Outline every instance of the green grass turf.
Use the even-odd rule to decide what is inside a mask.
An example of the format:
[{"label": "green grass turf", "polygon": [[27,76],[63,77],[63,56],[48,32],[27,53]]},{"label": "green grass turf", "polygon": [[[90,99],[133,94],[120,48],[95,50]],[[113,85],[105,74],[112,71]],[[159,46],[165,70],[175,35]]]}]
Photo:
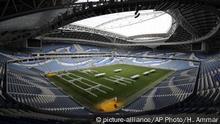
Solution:
[{"label": "green grass turf", "polygon": [[[66,93],[70,95],[79,102],[83,105],[88,107],[92,110],[95,110],[94,106],[104,100],[109,99],[114,97],[118,97],[118,99],[124,102],[128,102],[127,99],[135,94],[138,96],[137,92],[144,90],[142,93],[150,89],[147,87],[151,87],[160,80],[168,75],[173,72],[172,70],[156,69],[156,72],[152,73],[148,76],[144,76],[142,73],[150,70],[155,68],[150,68],[146,67],[133,65],[119,64],[114,64],[116,65],[111,65],[99,67],[90,68],[88,69],[95,70],[99,73],[105,73],[107,74],[103,77],[98,78],[94,76],[96,74],[86,74],[79,71],[81,70],[71,71],[69,72],[71,73],[80,76],[93,81],[99,84],[101,84],[105,85],[114,89],[114,91],[112,91],[103,87],[99,88],[107,92],[107,94],[103,94],[103,93],[97,91],[96,89],[92,90],[98,97],[93,96],[78,88],[72,85],[61,78],[57,76],[52,77],[51,79],[57,86],[62,88]],[[129,78],[134,75],[138,74],[141,76],[131,84],[129,84],[126,86],[121,85],[104,79],[106,77],[112,76],[116,75]],[[122,71],[117,73],[114,72],[115,69],[120,69],[118,68],[122,69]],[[85,81],[83,81],[91,85],[95,85],[89,82]],[[72,75],[72,77],[76,77],[74,76]],[[58,72],[61,73],[63,72]]]}]

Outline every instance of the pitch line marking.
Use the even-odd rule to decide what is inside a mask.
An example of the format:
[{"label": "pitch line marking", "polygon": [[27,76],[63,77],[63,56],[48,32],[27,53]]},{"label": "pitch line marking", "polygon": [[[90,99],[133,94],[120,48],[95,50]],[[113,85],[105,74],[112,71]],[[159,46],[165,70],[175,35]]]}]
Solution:
[{"label": "pitch line marking", "polygon": [[97,95],[89,91],[87,91],[83,88],[75,84],[76,83],[71,82],[66,79],[65,79],[58,75],[58,76],[67,82],[68,82],[74,86],[75,86],[80,89],[88,93],[93,96],[98,97]]},{"label": "pitch line marking", "polygon": [[[70,73],[67,73],[65,74],[64,75],[72,79],[74,78],[68,75],[73,75],[75,77],[79,77],[77,79],[79,80],[76,80],[83,84],[90,87],[91,88],[84,89],[84,91],[89,92],[93,94],[95,95],[96,94],[92,93],[92,91],[90,90],[95,89],[99,91],[99,92],[107,94],[107,92],[103,90],[102,90],[98,87],[102,87],[100,86],[105,87],[105,86],[100,84],[94,83],[90,80],[84,78],[80,76]],[[90,82],[91,83],[95,84],[97,85],[93,86],[82,81],[83,80],[85,80]],[[79,87],[76,83],[75,86],[76,84],[79,88],[80,86]],[[72,81],[70,80],[67,82]],[[73,84],[71,82],[69,83]]]},{"label": "pitch line marking", "polygon": [[104,78],[104,79],[109,81],[114,82],[121,85],[127,86],[127,85],[121,82],[114,80],[113,80],[110,78]]},{"label": "pitch line marking", "polygon": [[[72,75],[83,78],[85,80],[97,85],[99,85],[99,84],[93,81],[80,76],[76,75],[77,74],[72,74]],[[114,89],[105,85],[101,84],[100,85],[105,88],[113,91]]]}]

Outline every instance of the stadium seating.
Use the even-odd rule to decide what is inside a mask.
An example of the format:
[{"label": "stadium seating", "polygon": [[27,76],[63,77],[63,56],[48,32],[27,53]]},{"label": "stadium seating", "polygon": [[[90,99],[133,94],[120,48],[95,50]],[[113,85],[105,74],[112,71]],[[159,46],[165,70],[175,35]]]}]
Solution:
[{"label": "stadium seating", "polygon": [[0,107],[2,107],[6,106],[7,102],[7,100],[3,94],[3,83],[5,83],[4,79],[5,73],[5,62],[10,58],[4,57],[4,56],[0,54],[0,59],[1,57],[0,62]]},{"label": "stadium seating", "polygon": [[177,77],[181,77],[181,75],[189,72],[194,72],[195,74],[198,70],[198,68],[191,68],[193,69],[188,69],[176,71],[175,73],[168,78],[163,81],[157,86],[152,89],[153,90],[148,91],[143,95],[139,98],[129,105],[123,108],[122,110],[128,112],[140,112],[142,111],[160,109],[164,107],[169,106],[182,101],[192,94],[194,89],[195,81],[194,79],[193,82],[189,83],[188,81],[192,78],[196,78],[197,75],[189,75],[189,74],[185,77],[186,83],[180,84],[178,84],[174,83],[178,80],[173,80]]},{"label": "stadium seating", "polygon": [[186,61],[172,60],[170,61],[168,61],[168,62],[161,65],[160,66],[161,68],[165,68],[172,69],[180,70],[188,68],[190,68],[192,67],[188,64],[190,63]]},{"label": "stadium seating", "polygon": [[16,71],[11,68],[8,71],[8,84],[7,82],[8,87],[7,91],[10,96],[15,100],[18,102],[23,103],[32,107],[53,112],[63,112],[73,114],[87,114],[87,110],[83,107],[74,101],[70,97],[66,95],[61,91],[53,85],[39,75],[33,75],[30,73],[22,73],[17,70]]},{"label": "stadium seating", "polygon": [[5,100],[3,96],[2,95],[2,88],[4,73],[4,64],[0,63],[0,106],[3,106],[5,104]]},{"label": "stadium seating", "polygon": [[198,82],[196,82],[195,89],[194,93],[185,101],[182,102],[174,106],[176,109],[171,111],[175,113],[178,112],[184,113],[182,112],[189,113],[203,113],[210,114],[210,113],[214,114],[219,114],[220,112],[219,106],[220,104],[220,93],[219,76],[220,62],[217,58],[210,60],[201,63],[201,67],[199,75]]},{"label": "stadium seating", "polygon": [[[161,68],[171,69],[176,70],[174,74],[170,75],[167,79],[165,79],[153,88],[148,90],[134,101],[129,104],[118,111],[123,113],[127,112],[132,113],[154,110],[158,110],[176,105],[177,110],[172,112],[180,111],[185,112],[203,112],[206,110],[213,111],[214,107],[220,104],[219,102],[220,98],[219,91],[220,83],[220,63],[217,56],[205,56],[199,54],[195,54],[199,59],[203,60],[204,59],[208,61],[202,62],[200,66],[200,71],[198,74],[199,68],[199,64],[194,61],[194,66],[191,66],[189,62],[178,60],[167,60],[139,58],[131,57],[129,58],[125,57],[121,59],[120,58],[110,57],[76,58],[75,59],[67,58],[48,60],[37,60],[32,62],[28,62],[15,64],[8,64],[7,93],[17,102],[45,111],[75,115],[75,114],[88,115],[89,110],[77,103],[76,101],[65,94],[58,88],[43,78],[36,70],[43,73],[60,71],[65,70],[72,70],[84,68],[88,68],[92,66],[100,66],[108,64],[123,63],[146,66],[155,66]],[[95,46],[73,45],[56,45],[51,47],[41,48],[48,52],[76,52],[79,50],[84,52],[97,51],[97,52],[104,51],[112,51],[109,49],[100,48]],[[117,54],[143,56],[176,58],[193,59],[191,53],[183,53],[167,52],[162,54],[160,51],[155,52],[149,51],[135,51],[125,52],[118,49]],[[3,56],[5,62],[6,61],[11,58]],[[4,97],[0,97],[0,101],[4,101]],[[0,65],[0,71],[3,65]],[[6,103],[2,102],[0,105]]]},{"label": "stadium seating", "polygon": [[[219,120],[215,124],[220,124],[220,28],[220,5],[219,0],[1,0],[0,33],[0,124],[58,124],[99,123],[99,121],[124,121],[151,121],[152,124],[157,121],[168,121],[157,123],[177,123],[169,121],[169,116],[172,120],[185,121],[182,123],[197,123],[200,119],[201,123],[209,123],[206,121]],[[158,20],[163,22],[156,25],[152,25]],[[167,16],[166,19],[158,18]]]}]

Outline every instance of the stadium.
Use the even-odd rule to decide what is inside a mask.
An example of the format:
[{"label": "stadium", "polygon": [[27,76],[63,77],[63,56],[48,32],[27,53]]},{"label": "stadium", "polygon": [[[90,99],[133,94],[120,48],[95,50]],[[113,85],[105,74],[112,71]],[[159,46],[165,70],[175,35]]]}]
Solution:
[{"label": "stadium", "polygon": [[166,123],[190,123],[219,124],[220,105],[220,3],[216,0],[0,0],[0,7],[0,104],[0,123],[5,124],[44,124],[107,123],[113,123],[117,122],[128,123],[140,122],[161,124]]}]

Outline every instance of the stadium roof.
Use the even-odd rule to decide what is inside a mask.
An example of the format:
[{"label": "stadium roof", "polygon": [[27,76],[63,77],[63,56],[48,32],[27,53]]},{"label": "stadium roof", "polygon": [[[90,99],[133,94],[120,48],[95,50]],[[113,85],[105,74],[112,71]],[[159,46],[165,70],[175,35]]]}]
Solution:
[{"label": "stadium roof", "polygon": [[[134,19],[134,12],[140,7],[138,10],[146,10],[148,9],[167,12],[173,17],[175,22],[172,23],[177,26],[172,26],[171,31],[169,39],[164,42],[164,44],[152,42],[147,42],[148,45],[164,45],[168,46],[179,45],[178,48],[184,46],[184,48],[191,50],[191,45],[197,43],[206,43],[214,47],[219,46],[220,28],[220,20],[219,15],[220,5],[219,0],[77,0],[47,0],[49,1],[39,0],[36,4],[36,0],[22,0],[23,2],[7,0],[1,0],[1,4],[0,28],[0,44],[4,45],[16,43],[20,45],[20,42],[24,42],[28,39],[38,37],[57,30],[56,29],[67,25],[73,22],[97,16],[130,11],[131,13],[131,19]],[[107,21],[96,25],[98,21],[94,22],[93,25],[106,29],[104,30],[116,30],[118,26],[123,26],[123,34],[126,30],[128,36],[132,29],[126,25],[132,24],[132,28],[137,22],[140,23],[141,16],[147,17],[142,13],[134,22],[126,21],[129,20],[125,17],[117,19]],[[152,36],[146,34],[144,35],[137,35],[128,38],[133,39],[145,40],[144,36]],[[127,23],[121,25],[117,25],[120,21],[120,19]],[[120,36],[113,33],[113,36]],[[93,28],[91,33],[95,33]],[[83,27],[83,29],[89,29],[89,28]],[[136,33],[141,32],[139,29]],[[157,23],[157,26],[162,26]],[[146,22],[152,21],[150,19]],[[106,33],[108,31],[101,31]],[[158,34],[151,37],[158,36]],[[112,28],[111,24],[115,27]],[[167,36],[166,34],[161,36]],[[151,25],[149,26],[156,27]]]},{"label": "stadium roof", "polygon": [[75,24],[80,25],[88,27],[106,31],[122,35],[128,37],[139,35],[150,34],[159,34],[168,33],[172,26],[173,19],[170,15],[166,13],[161,11],[147,10],[142,10],[144,11],[139,11],[140,15],[138,18],[135,18],[135,11],[117,13],[113,14],[109,14],[91,18],[87,19],[86,19],[72,23],[72,24],[77,25]]}]

